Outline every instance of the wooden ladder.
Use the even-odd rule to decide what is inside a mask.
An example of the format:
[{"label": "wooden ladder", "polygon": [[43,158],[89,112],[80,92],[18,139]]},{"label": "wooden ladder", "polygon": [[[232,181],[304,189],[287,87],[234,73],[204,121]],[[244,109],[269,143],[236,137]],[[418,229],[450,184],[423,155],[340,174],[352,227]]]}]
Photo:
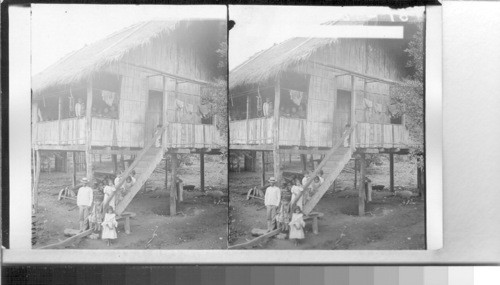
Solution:
[{"label": "wooden ladder", "polygon": [[[136,182],[132,185],[123,199],[116,207],[116,214],[120,216],[151,175],[157,166],[161,161],[163,157],[163,147],[155,147],[155,143],[158,138],[163,135],[167,126],[163,126],[160,130],[147,144],[144,148],[137,156],[131,165],[123,172],[119,182],[115,186],[118,190],[125,183],[126,179],[130,174],[132,170],[136,171],[137,178]],[[112,194],[115,195],[116,191]],[[105,208],[108,205],[104,205]]]},{"label": "wooden ladder", "polygon": [[[342,145],[345,139],[353,133],[355,126],[351,126],[349,130],[345,132],[341,138],[325,156],[321,162],[303,186],[304,189],[307,189],[320,170],[323,170],[326,177],[324,181],[311,198],[304,206],[303,211],[306,216],[311,213],[314,208],[339,175],[346,164],[348,163],[352,156],[354,149],[353,150],[354,145],[353,136],[351,136],[350,147],[343,147]],[[291,202],[293,206],[296,202],[304,192],[304,191]]]}]

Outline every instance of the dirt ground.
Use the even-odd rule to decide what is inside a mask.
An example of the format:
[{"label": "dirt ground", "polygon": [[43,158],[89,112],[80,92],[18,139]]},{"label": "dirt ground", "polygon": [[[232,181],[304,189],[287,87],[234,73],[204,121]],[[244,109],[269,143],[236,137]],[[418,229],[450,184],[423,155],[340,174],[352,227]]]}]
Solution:
[{"label": "dirt ground", "polygon": [[[158,167],[148,181],[148,188],[157,191],[139,192],[125,211],[137,213],[135,218],[131,219],[131,235],[124,233],[123,223],[119,222],[118,231],[118,237],[109,248],[103,240],[94,240],[86,238],[67,248],[88,249],[222,249],[227,248],[227,198],[217,205],[212,197],[203,195],[199,189],[199,163],[195,157],[190,165],[181,165],[179,176],[186,185],[196,185],[195,191],[184,191],[184,202],[179,203],[177,207],[178,215],[174,217],[169,216],[169,193],[164,188],[164,173]],[[64,240],[63,231],[66,228],[78,229],[78,209],[75,201],[66,200],[58,201],[57,196],[63,185],[71,185],[70,173],[54,172],[50,174],[42,172],[40,178],[39,211],[34,218],[38,229],[35,236],[36,244],[32,247],[37,248]],[[227,194],[227,164],[217,156],[207,156],[205,160],[205,181],[206,189],[220,190]],[[78,178],[82,178],[85,173],[78,173]]]},{"label": "dirt ground", "polygon": [[[313,235],[311,227],[311,222],[307,223],[305,230],[306,237],[297,248],[291,240],[268,239],[253,249],[318,249],[359,250],[408,250],[425,249],[425,214],[424,201],[418,197],[412,198],[411,204],[403,205],[401,199],[393,196],[391,192],[387,189],[389,184],[389,163],[387,158],[381,157],[382,164],[378,166],[374,164],[367,168],[367,176],[376,184],[387,186],[383,191],[373,191],[372,200],[366,206],[366,215],[362,217],[358,216],[358,192],[353,189],[354,174],[345,170],[354,168],[353,160],[348,164],[337,180],[335,191],[331,189],[327,192],[313,210],[325,214],[319,221],[319,234]],[[259,171],[255,172],[229,173],[230,193],[230,236],[229,241],[230,245],[242,243],[254,239],[249,232],[254,228],[266,229],[266,211],[262,200],[254,199],[246,200],[246,192],[253,186],[260,185]],[[416,192],[416,165],[407,159],[395,162],[395,187]],[[300,169],[300,162],[297,158],[284,167],[287,172],[289,168]],[[273,176],[270,171],[265,177]]]}]

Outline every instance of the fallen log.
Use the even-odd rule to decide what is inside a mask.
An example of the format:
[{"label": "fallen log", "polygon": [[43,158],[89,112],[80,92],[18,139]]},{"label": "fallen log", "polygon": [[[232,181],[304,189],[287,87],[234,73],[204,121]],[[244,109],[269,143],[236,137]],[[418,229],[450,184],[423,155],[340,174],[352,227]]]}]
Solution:
[{"label": "fallen log", "polygon": [[58,243],[53,244],[49,245],[39,248],[40,249],[55,249],[59,248],[64,247],[86,236],[90,235],[93,231],[93,229],[89,229],[85,231],[71,237]]},{"label": "fallen log", "polygon": [[264,240],[268,238],[276,235],[280,233],[280,229],[276,229],[272,231],[258,237],[245,243],[229,246],[228,249],[239,249],[255,245]]}]

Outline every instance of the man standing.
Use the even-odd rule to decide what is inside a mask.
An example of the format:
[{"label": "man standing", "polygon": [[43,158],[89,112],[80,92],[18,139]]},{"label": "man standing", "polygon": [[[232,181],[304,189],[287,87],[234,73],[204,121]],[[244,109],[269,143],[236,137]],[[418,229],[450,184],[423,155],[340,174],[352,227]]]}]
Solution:
[{"label": "man standing", "polygon": [[93,200],[93,192],[92,188],[88,186],[89,181],[88,180],[88,179],[84,177],[81,181],[83,184],[83,186],[79,188],[77,196],[77,204],[79,208],[79,215],[80,231],[83,232],[86,228],[86,221],[89,214],[89,210],[92,204]]},{"label": "man standing", "polygon": [[272,231],[275,227],[275,218],[277,210],[281,200],[281,191],[279,187],[275,186],[276,182],[274,177],[270,177],[269,181],[270,185],[266,190],[265,195],[265,204],[267,211],[267,230],[268,232]]}]

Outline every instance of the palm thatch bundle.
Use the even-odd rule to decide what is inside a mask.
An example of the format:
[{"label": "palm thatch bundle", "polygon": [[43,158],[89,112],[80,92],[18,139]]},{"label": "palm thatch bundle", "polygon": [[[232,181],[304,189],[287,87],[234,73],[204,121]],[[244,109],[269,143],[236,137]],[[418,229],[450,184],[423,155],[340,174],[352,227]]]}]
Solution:
[{"label": "palm thatch bundle", "polygon": [[149,44],[155,39],[169,35],[180,27],[189,25],[198,22],[203,25],[205,19],[188,19],[180,21],[147,21],[138,23],[114,33],[107,37],[71,53],[67,55],[40,73],[34,76],[32,82],[32,88],[35,96],[39,95],[45,89],[59,85],[67,85],[76,83],[89,78],[95,73],[110,65],[119,61],[128,54]]},{"label": "palm thatch bundle", "polygon": [[319,49],[336,43],[338,39],[326,38],[291,38],[266,50],[259,52],[243,63],[232,70],[230,74],[230,89],[234,88],[238,86],[249,84],[255,84],[269,80],[278,76],[288,68],[306,61]]}]

